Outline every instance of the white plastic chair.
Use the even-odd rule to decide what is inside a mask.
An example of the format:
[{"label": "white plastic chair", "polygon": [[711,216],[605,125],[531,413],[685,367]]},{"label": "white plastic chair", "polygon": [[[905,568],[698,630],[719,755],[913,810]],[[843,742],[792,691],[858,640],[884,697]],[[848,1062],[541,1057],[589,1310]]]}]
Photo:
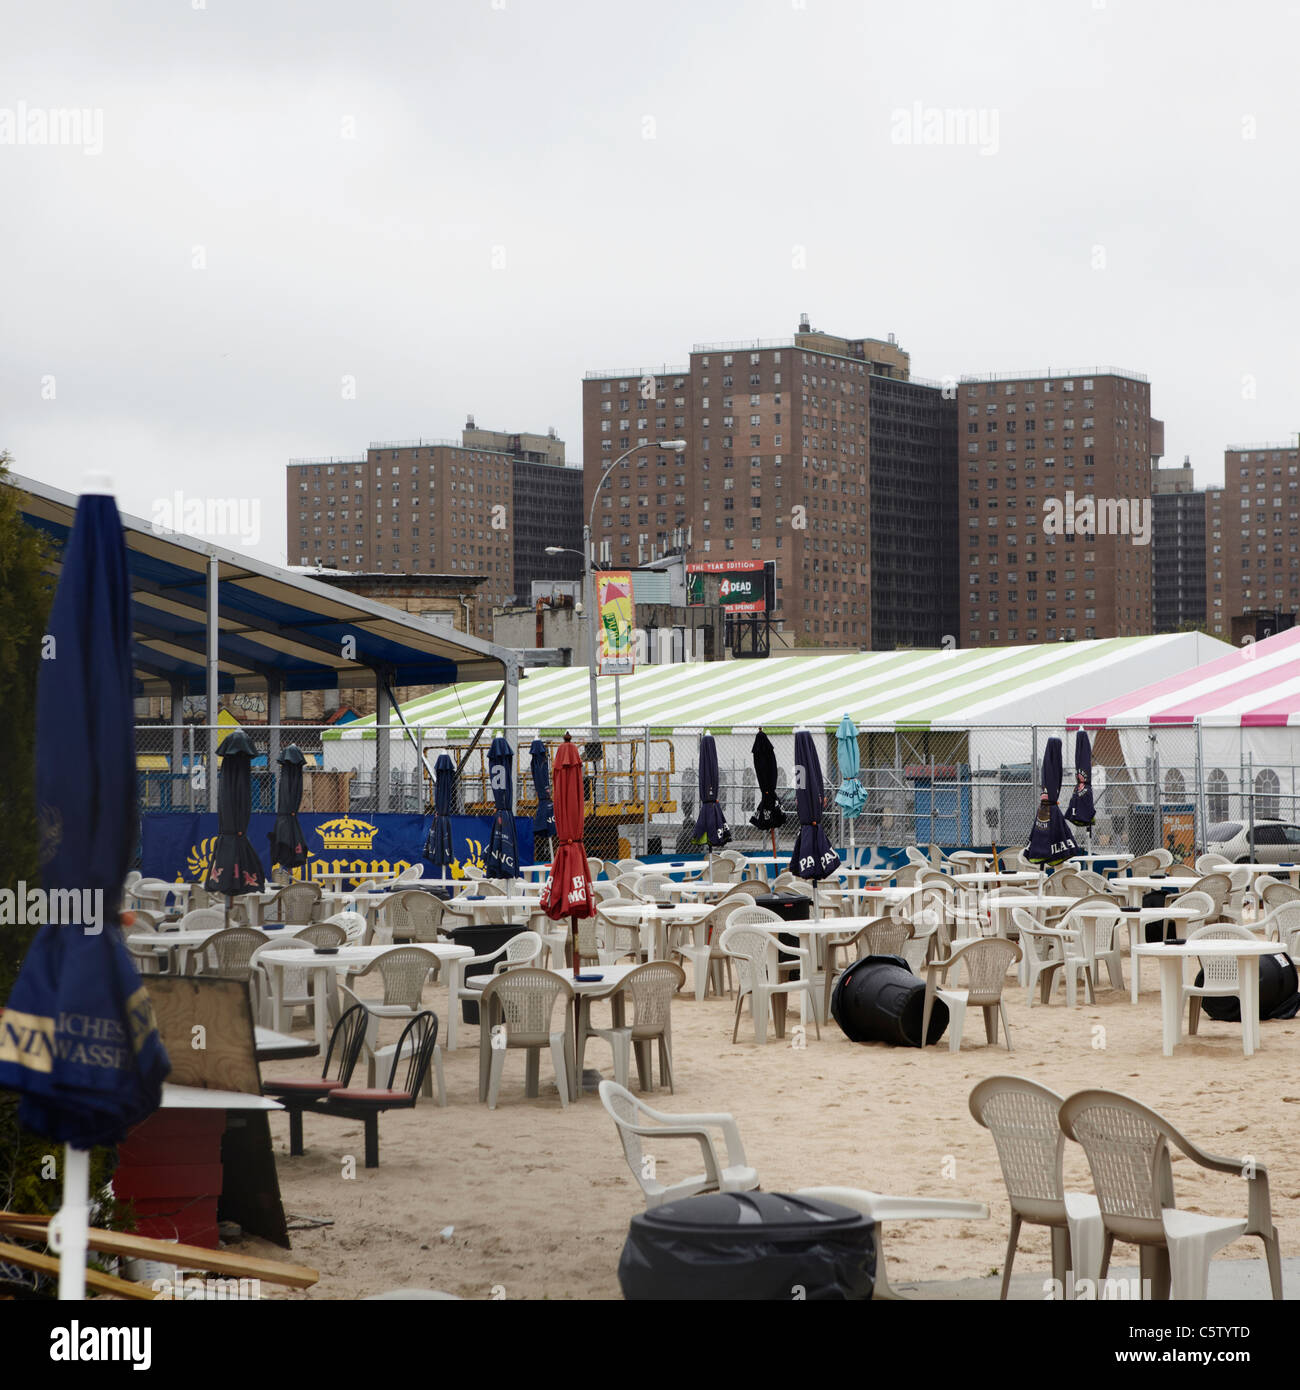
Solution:
[{"label": "white plastic chair", "polygon": [[[1184,982],[1182,988],[1182,998],[1189,1000],[1188,1031],[1192,1036],[1197,1033],[1202,1008],[1201,999],[1207,997],[1237,997],[1240,1003],[1240,985],[1238,961],[1234,956],[1216,954],[1199,958],[1204,975],[1204,983],[1200,986]],[[1186,940],[1190,943],[1200,940],[1243,940],[1253,942],[1258,940],[1254,932],[1244,926],[1222,922],[1201,927],[1188,933]],[[1243,1010],[1243,1027],[1248,1026]]]},{"label": "white plastic chair", "polygon": [[[461,982],[455,991],[456,997],[451,1005],[458,1008],[461,1001],[478,1003],[487,984],[493,977],[509,969],[527,966],[541,967],[548,949],[541,936],[533,931],[524,931],[511,938],[495,951],[461,959]],[[478,967],[492,964],[491,971],[476,970],[472,976],[469,972],[471,967]]]},{"label": "white plastic chair", "polygon": [[[1121,948],[1118,929],[1121,918],[1120,906],[1106,894],[1090,894],[1068,909],[1058,925],[1063,932],[1078,933],[1078,954],[1067,951],[1064,964],[1069,1004],[1074,1007],[1073,978],[1085,971],[1094,989],[1097,983],[1098,965],[1103,962],[1107,968],[1112,989],[1119,991],[1124,989]],[[1107,907],[1111,910],[1102,915],[1089,914],[1086,920],[1077,916],[1079,908]],[[1090,954],[1084,954],[1089,941],[1092,949]]]},{"label": "white plastic chair", "polygon": [[[973,938],[956,944],[945,959],[932,961],[928,964],[921,1033],[921,1046],[925,1047],[934,1000],[939,999],[947,1006],[949,1013],[948,1039],[950,1052],[959,1052],[967,1006],[971,1005],[983,1009],[987,1041],[990,1045],[998,1041],[998,1022],[1000,1017],[1008,1051],[1012,1048],[1009,1025],[1002,996],[1009,964],[1020,959],[1021,947],[1001,937]],[[952,988],[940,983],[956,965],[965,972],[965,988]]]},{"label": "white plastic chair", "polygon": [[[529,1054],[526,1065],[526,1094],[536,1095],[537,1060],[543,1047],[550,1051],[562,1108],[568,1108],[571,1070],[575,1044],[573,1028],[573,990],[568,981],[556,973],[523,966],[493,977],[483,990],[480,1006],[486,1021],[495,1000],[500,1002],[503,1022],[498,1026],[480,1028],[480,1046],[490,1050],[487,1105],[496,1108],[507,1050],[524,1048]],[[553,1028],[556,1002],[561,1003],[561,1029]]]},{"label": "white plastic chair", "polygon": [[674,997],[684,982],[684,972],[675,962],[656,960],[636,968],[624,978],[617,991],[631,1007],[631,1018],[624,1026],[604,1028],[590,1026],[588,1010],[584,1009],[577,1041],[577,1074],[581,1076],[586,1040],[594,1035],[609,1044],[613,1058],[616,1082],[625,1088],[628,1084],[632,1053],[636,1051],[642,1090],[653,1089],[653,1060],[651,1045],[657,1045],[661,1079],[674,1093],[671,1041],[671,1008]]},{"label": "white plastic chair", "polygon": [[1011,1225],[999,1298],[1006,1300],[1022,1223],[1045,1226],[1051,1230],[1052,1274],[1064,1294],[1069,1285],[1069,1273],[1073,1270],[1076,1288],[1081,1280],[1098,1280],[1105,1233],[1099,1205],[1095,1195],[1066,1191],[1063,1176],[1064,1133],[1058,1120],[1063,1097],[1038,1083],[1019,1077],[993,1076],[975,1085],[968,1102],[973,1118],[992,1133],[1011,1207]]},{"label": "white plastic chair", "polygon": [[1272,907],[1267,914],[1256,922],[1255,930],[1263,933],[1265,940],[1277,940],[1294,960],[1300,951],[1300,942],[1296,939],[1300,931],[1300,900],[1282,902]]},{"label": "white plastic chair", "polygon": [[1199,874],[1204,875],[1217,871],[1220,867],[1231,866],[1231,860],[1219,853],[1210,852],[1201,855],[1195,861],[1195,868]]},{"label": "white plastic chair", "polygon": [[[1034,919],[1027,909],[1017,907],[1012,909],[1012,918],[1016,925],[1023,954],[1024,976],[1029,1005],[1050,1003],[1057,976],[1065,963],[1067,946],[1077,938],[1076,934],[1064,932],[1056,928],[1044,926]],[[1036,998],[1035,987],[1042,976],[1041,988]]]},{"label": "white plastic chair", "polygon": [[[1141,1278],[1151,1280],[1152,1297],[1204,1301],[1208,1295],[1209,1266],[1215,1252],[1245,1233],[1262,1239],[1274,1300],[1283,1298],[1278,1232],[1272,1222],[1267,1169],[1263,1163],[1208,1154],[1189,1141],[1158,1113],[1125,1095],[1095,1089],[1078,1092],[1061,1103],[1060,1122],[1063,1132],[1083,1146],[1091,1171],[1105,1229],[1100,1277],[1106,1276],[1114,1240],[1139,1245]],[[1199,1167],[1243,1177],[1248,1183],[1248,1212],[1246,1220],[1223,1219],[1179,1209],[1174,1192],[1171,1144]]]},{"label": "white plastic chair", "polygon": [[[647,1211],[673,1200],[711,1192],[737,1192],[757,1189],[759,1182],[757,1171],[748,1165],[735,1118],[728,1114],[668,1114],[651,1108],[622,1085],[603,1079],[599,1086],[599,1097],[615,1124],[630,1169],[645,1198]],[[689,1139],[699,1143],[705,1171],[666,1185],[657,1180],[655,1155],[662,1140]],[[714,1131],[721,1131],[726,1149],[725,1161],[717,1148]],[[643,1140],[650,1140],[651,1150],[647,1153]]]},{"label": "white plastic chair", "polygon": [[774,1008],[776,998],[805,991],[815,1003],[811,1011],[819,1040],[820,1029],[816,1014],[813,978],[780,978],[780,953],[800,960],[808,958],[808,948],[793,948],[778,942],[774,929],[779,929],[782,919],[762,907],[740,908],[732,915],[720,941],[721,949],[735,960],[738,978],[737,1002],[732,1043],[736,1042],[744,998],[750,996],[756,1043],[766,1043],[769,1008],[773,1011],[778,1037],[784,1036],[784,1012]]}]

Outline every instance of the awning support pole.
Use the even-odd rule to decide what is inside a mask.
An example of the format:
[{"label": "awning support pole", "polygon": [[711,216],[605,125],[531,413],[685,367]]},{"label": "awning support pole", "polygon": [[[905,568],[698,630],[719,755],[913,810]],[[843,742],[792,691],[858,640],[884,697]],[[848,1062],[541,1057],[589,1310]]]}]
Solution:
[{"label": "awning support pole", "polygon": [[207,644],[205,720],[208,726],[208,733],[206,798],[208,812],[217,811],[217,771],[216,748],[218,740],[219,610],[219,560],[215,554],[209,557],[207,569],[207,604],[206,637]]},{"label": "awning support pole", "polygon": [[389,811],[390,802],[390,757],[389,734],[391,714],[391,704],[383,672],[375,668],[376,719],[376,810],[381,813]]},{"label": "awning support pole", "polygon": [[267,676],[268,763],[268,771],[271,775],[273,792],[277,784],[277,776],[276,769],[281,750],[282,698],[283,681],[273,676]]},{"label": "awning support pole", "polygon": [[519,666],[517,661],[511,660],[506,665],[503,687],[504,705],[504,730],[507,738],[513,737],[516,756],[516,768],[520,770],[520,774],[511,778],[511,815],[517,814],[518,806],[519,783],[522,765],[519,760],[520,744],[518,728]]},{"label": "awning support pole", "polygon": [[173,680],[170,684],[170,713],[172,728],[172,742],[169,809],[179,809],[184,800],[184,787],[189,781],[189,772],[186,768],[184,754],[184,683]]}]

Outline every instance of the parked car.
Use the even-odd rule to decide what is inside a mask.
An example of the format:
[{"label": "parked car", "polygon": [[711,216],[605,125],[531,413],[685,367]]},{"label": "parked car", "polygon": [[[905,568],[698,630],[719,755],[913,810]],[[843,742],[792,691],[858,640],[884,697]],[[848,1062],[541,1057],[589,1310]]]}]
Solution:
[{"label": "parked car", "polygon": [[1274,819],[1256,819],[1254,826],[1253,839],[1248,823],[1232,821],[1223,822],[1209,826],[1206,838],[1206,851],[1223,855],[1234,863],[1259,863],[1300,862],[1300,826]]}]

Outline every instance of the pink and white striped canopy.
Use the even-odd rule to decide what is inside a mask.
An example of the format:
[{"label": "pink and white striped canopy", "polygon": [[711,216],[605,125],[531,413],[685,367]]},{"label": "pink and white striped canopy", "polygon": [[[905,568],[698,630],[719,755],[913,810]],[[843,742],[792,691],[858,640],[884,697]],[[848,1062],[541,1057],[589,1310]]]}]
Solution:
[{"label": "pink and white striped canopy", "polygon": [[1070,727],[1188,724],[1228,727],[1300,726],[1300,626],[1209,662],[1072,715],[1067,722]]}]

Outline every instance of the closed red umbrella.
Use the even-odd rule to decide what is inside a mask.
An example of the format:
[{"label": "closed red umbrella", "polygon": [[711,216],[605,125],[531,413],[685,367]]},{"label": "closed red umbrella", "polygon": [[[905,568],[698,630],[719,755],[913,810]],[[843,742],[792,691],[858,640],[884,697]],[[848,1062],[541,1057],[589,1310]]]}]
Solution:
[{"label": "closed red umbrella", "polygon": [[570,919],[574,935],[573,966],[575,976],[579,970],[577,942],[577,920],[595,914],[583,834],[584,814],[584,788],[581,756],[568,733],[557,749],[553,772],[553,797],[558,846],[541,899],[541,907],[552,920]]},{"label": "closed red umbrella", "polygon": [[[580,754],[567,732],[557,751],[553,771],[553,800],[558,846],[540,902],[542,908],[553,921],[569,917],[573,934],[572,965],[575,980],[580,974],[578,919],[593,916],[595,910],[583,835],[584,817],[584,781]],[[578,1031],[581,998],[575,991],[575,1039]],[[582,1077],[571,1079],[577,1097],[582,1094]]]}]

